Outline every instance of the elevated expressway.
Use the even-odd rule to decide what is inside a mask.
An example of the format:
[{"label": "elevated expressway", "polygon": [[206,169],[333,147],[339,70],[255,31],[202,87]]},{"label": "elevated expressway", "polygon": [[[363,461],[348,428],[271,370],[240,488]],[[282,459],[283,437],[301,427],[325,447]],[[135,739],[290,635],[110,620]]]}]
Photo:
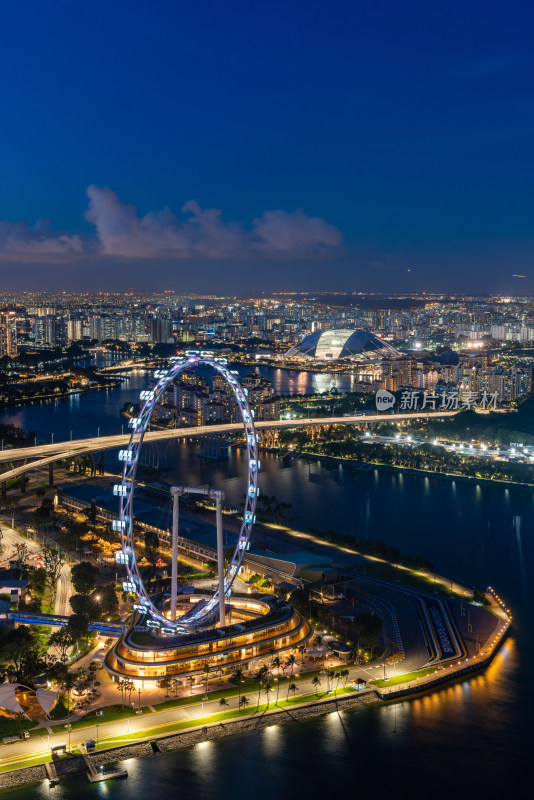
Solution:
[{"label": "elevated expressway", "polygon": [[[19,448],[0,451],[0,470],[3,464],[11,465],[11,469],[0,473],[0,484],[5,485],[5,481],[64,459],[94,452],[99,452],[126,447],[130,440],[130,434],[115,435],[80,439],[33,447]],[[367,415],[359,415],[335,417],[255,421],[256,431],[302,428],[320,428],[343,425],[367,425],[379,422],[408,422],[412,420],[432,417],[445,418],[454,416],[458,411],[432,411],[426,412]],[[223,435],[242,431],[242,423],[234,423],[161,430],[146,432],[144,439],[144,443],[153,443],[170,439],[195,438],[201,436]],[[15,467],[12,465],[20,461],[25,462]]]}]

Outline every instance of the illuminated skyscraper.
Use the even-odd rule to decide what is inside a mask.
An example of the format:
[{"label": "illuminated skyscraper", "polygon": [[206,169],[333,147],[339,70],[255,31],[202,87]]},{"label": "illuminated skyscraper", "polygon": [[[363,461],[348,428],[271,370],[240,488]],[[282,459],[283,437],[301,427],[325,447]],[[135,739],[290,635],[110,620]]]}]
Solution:
[{"label": "illuminated skyscraper", "polygon": [[18,353],[17,344],[16,317],[15,312],[2,312],[0,315],[0,357],[7,356],[11,358],[16,357]]}]

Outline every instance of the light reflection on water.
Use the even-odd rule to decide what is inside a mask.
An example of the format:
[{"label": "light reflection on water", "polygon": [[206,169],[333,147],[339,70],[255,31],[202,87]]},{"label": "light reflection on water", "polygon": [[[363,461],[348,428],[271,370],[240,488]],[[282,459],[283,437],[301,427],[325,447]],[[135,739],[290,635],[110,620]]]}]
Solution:
[{"label": "light reflection on water", "polygon": [[[299,460],[289,464],[271,454],[263,455],[262,490],[294,505],[289,514],[299,517],[295,527],[327,529],[397,545],[401,551],[429,557],[441,574],[449,574],[467,585],[483,588],[491,582],[510,604],[514,614],[514,632],[486,672],[424,696],[381,707],[331,714],[311,721],[257,731],[177,752],[128,762],[129,780],[91,786],[84,778],[68,780],[50,791],[47,784],[12,795],[19,800],[89,798],[140,800],[177,797],[225,800],[245,794],[257,800],[278,800],[302,787],[307,798],[355,795],[381,797],[440,798],[484,796],[490,800],[510,790],[510,775],[516,783],[523,765],[529,765],[533,698],[530,665],[534,658],[533,607],[528,588],[533,579],[534,498],[531,491],[377,471],[359,472],[346,464],[341,468]],[[9,412],[9,422],[60,433],[89,436],[100,425],[103,433],[120,431],[119,409],[126,399],[135,399],[146,378],[136,374],[120,392],[96,393]],[[182,483],[209,484],[225,489],[230,505],[238,505],[244,490],[244,454],[234,450],[227,462],[207,462],[181,444],[175,451],[175,466]]]},{"label": "light reflection on water", "polygon": [[129,773],[128,780],[96,785],[89,785],[84,778],[71,778],[50,791],[45,785],[7,795],[14,800],[108,798],[115,800],[140,800],[178,797],[207,799],[234,798],[237,793],[263,800],[302,794],[313,799],[335,795],[350,786],[358,786],[358,796],[429,798],[429,785],[433,786],[430,796],[438,798],[480,796],[495,798],[506,789],[511,775],[518,779],[529,744],[521,718],[511,716],[517,701],[515,682],[519,671],[518,651],[515,639],[510,638],[487,672],[458,683],[445,686],[433,694],[373,708],[331,713],[304,723],[277,725],[214,742],[206,742],[183,751],[123,762]]}]

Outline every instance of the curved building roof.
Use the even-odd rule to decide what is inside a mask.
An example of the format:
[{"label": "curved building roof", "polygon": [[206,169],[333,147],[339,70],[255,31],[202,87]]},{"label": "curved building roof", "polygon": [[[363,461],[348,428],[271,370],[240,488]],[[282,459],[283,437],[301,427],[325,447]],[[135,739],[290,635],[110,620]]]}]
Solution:
[{"label": "curved building roof", "polygon": [[332,329],[334,330],[318,331],[308,335],[300,342],[290,348],[286,354],[286,358],[305,358],[321,360],[350,358],[357,359],[398,358],[401,354],[394,348],[371,332],[360,329]]}]

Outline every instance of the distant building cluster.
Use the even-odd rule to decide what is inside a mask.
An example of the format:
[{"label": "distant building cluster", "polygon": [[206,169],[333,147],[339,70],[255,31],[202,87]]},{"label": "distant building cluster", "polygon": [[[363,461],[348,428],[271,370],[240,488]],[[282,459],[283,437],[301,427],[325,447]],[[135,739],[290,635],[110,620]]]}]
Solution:
[{"label": "distant building cluster", "polygon": [[373,389],[384,389],[395,392],[405,388],[413,388],[438,393],[457,388],[462,395],[469,393],[480,395],[486,392],[491,395],[496,392],[500,402],[509,402],[514,401],[532,392],[533,364],[523,367],[502,365],[493,363],[487,354],[456,353],[450,350],[441,357],[429,357],[417,359],[409,355],[398,359],[393,359],[383,363],[381,378],[373,383]]},{"label": "distant building cluster", "polygon": [[462,352],[450,350],[438,356],[425,351],[413,351],[403,354],[368,330],[333,329],[309,334],[300,342],[292,347],[281,357],[285,362],[318,363],[329,361],[347,361],[355,370],[359,380],[354,390],[364,392],[384,389],[393,392],[406,388],[440,392],[458,389],[461,393],[492,394],[496,393],[501,403],[514,401],[531,392],[533,364],[522,366],[497,364],[497,354]]},{"label": "distant building cluster", "polygon": [[101,342],[112,341],[152,344],[214,340],[227,343],[239,341],[271,347],[281,353],[291,345],[300,346],[311,334],[310,345],[317,339],[319,352],[336,352],[328,348],[328,333],[333,330],[373,332],[381,341],[399,350],[434,349],[438,347],[479,347],[482,342],[496,345],[507,342],[534,343],[534,310],[530,298],[424,296],[336,295],[297,293],[239,300],[232,298],[178,294],[169,292],[147,294],[128,291],[123,294],[100,292],[92,295],[42,292],[0,296],[0,313],[14,313],[19,346],[55,347],[81,341]]},{"label": "distant building cluster", "polygon": [[[208,424],[236,422],[240,420],[238,409],[232,393],[223,377],[217,373],[209,380],[195,373],[183,372],[178,381],[169,385],[162,402],[155,410],[154,419],[158,419],[166,424],[174,422],[178,425],[195,426]],[[256,420],[278,420],[280,416],[280,397],[276,395],[270,382],[255,373],[250,373],[241,380],[243,387],[247,389],[249,403],[254,412]]]},{"label": "distant building cluster", "polygon": [[[167,347],[185,348],[192,345],[228,352],[249,364],[262,360],[270,365],[324,371],[350,370],[355,377],[354,390],[364,392],[385,388],[393,392],[404,387],[426,390],[450,386],[469,391],[498,391],[503,400],[516,400],[531,390],[534,355],[534,305],[529,297],[480,297],[425,295],[386,296],[361,294],[289,293],[245,299],[179,294],[174,292],[142,293],[130,291],[123,293],[94,293],[36,292],[0,296],[0,358],[14,360],[7,372],[17,372],[16,359],[27,352],[67,348],[75,342],[83,347],[102,346],[147,353],[149,345],[163,356]],[[177,397],[167,397],[165,413],[185,420],[225,421],[232,417],[223,390],[211,385],[198,386],[193,391],[177,389]],[[276,404],[262,385],[250,387],[253,395],[257,395],[257,418],[269,419],[276,415]],[[62,357],[60,353],[47,361],[48,366]]]}]

